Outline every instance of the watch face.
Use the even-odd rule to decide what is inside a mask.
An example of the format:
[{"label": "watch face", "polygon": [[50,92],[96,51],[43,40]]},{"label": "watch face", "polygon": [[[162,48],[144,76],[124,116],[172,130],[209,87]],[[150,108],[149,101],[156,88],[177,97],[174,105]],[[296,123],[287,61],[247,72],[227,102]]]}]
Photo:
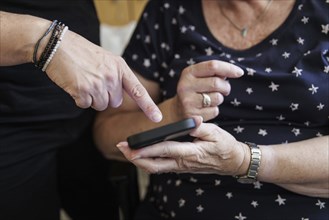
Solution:
[{"label": "watch face", "polygon": [[245,178],[243,177],[236,180],[240,183],[247,184],[251,184],[255,182],[255,179],[253,179],[246,177]]}]

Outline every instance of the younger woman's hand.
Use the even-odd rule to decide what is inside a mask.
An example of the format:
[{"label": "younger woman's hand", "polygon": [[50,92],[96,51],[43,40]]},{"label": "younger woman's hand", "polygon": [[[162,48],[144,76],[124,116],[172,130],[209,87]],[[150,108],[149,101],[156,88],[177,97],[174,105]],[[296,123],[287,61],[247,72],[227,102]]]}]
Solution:
[{"label": "younger woman's hand", "polygon": [[60,46],[48,67],[46,72],[50,79],[72,96],[78,107],[85,108],[91,107],[97,110],[103,110],[110,106],[115,108],[121,105],[123,97],[123,90],[125,90],[140,107],[151,120],[158,122],[162,119],[162,114],[151,98],[146,90],[142,85],[123,59],[90,42],[81,36],[72,32],[68,31],[64,37]]}]

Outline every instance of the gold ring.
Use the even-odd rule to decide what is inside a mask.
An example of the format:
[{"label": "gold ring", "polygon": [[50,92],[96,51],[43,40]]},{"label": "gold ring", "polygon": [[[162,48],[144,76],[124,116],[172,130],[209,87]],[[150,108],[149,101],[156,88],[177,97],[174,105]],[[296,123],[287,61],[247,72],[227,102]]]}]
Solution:
[{"label": "gold ring", "polygon": [[203,105],[201,106],[206,107],[210,107],[211,105],[211,99],[209,95],[205,93],[201,93],[201,94],[203,97],[202,103]]}]

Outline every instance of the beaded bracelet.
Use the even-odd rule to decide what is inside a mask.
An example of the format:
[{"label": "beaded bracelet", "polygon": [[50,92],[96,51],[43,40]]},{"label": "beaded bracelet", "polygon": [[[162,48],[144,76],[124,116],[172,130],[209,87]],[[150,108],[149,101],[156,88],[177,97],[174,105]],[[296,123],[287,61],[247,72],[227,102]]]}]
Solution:
[{"label": "beaded bracelet", "polygon": [[59,37],[59,39],[56,43],[55,47],[52,50],[50,55],[46,61],[42,69],[43,72],[45,72],[49,64],[56,52],[63,38],[63,37],[68,29],[68,26],[65,26]]},{"label": "beaded bracelet", "polygon": [[55,28],[54,29],[50,38],[45,48],[40,57],[40,58],[35,65],[37,68],[42,69],[46,61],[50,55],[50,54],[57,42],[59,38],[58,37],[62,31],[65,25],[60,22],[58,23],[57,23]]},{"label": "beaded bracelet", "polygon": [[[40,69],[45,72],[48,66],[55,54],[64,36],[68,29],[69,28],[60,22],[57,22],[57,20],[54,20],[46,32],[36,43],[33,55],[33,61],[38,69]],[[52,30],[52,33],[50,38],[48,42],[39,59],[38,61],[36,57],[38,49],[40,43]]]},{"label": "beaded bracelet", "polygon": [[34,48],[33,56],[32,61],[33,63],[37,63],[37,57],[36,59],[38,49],[41,41],[52,31],[57,23],[57,20],[54,20],[51,24],[47,30],[43,35],[37,42]]}]

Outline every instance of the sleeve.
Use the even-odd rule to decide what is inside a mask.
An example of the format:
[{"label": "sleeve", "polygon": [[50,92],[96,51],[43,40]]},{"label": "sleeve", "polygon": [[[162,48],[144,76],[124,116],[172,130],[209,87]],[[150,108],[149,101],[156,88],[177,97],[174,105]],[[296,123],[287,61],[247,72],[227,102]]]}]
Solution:
[{"label": "sleeve", "polygon": [[175,6],[175,1],[150,0],[147,4],[127,45],[124,51],[123,56],[130,68],[137,72],[147,79],[159,82],[161,73],[165,70],[173,56],[175,38],[175,34],[178,33],[178,29],[176,19],[177,6]]}]

